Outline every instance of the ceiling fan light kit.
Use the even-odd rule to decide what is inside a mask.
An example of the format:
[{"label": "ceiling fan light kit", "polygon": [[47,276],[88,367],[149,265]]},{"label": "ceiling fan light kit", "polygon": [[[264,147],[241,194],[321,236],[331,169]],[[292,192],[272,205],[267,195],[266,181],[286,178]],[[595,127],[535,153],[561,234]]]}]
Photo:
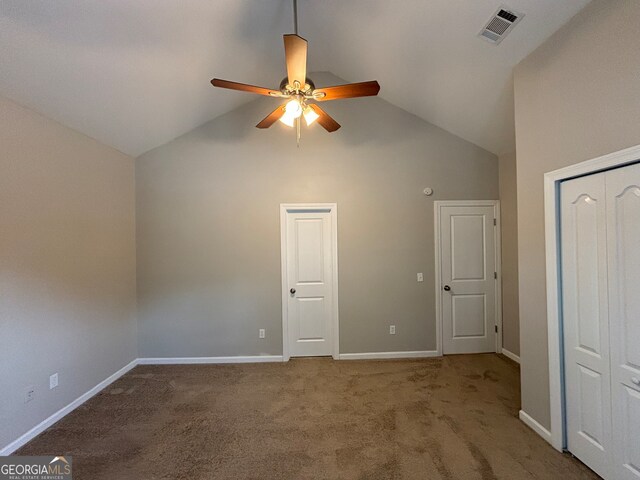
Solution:
[{"label": "ceiling fan light kit", "polygon": [[340,125],[319,106],[315,102],[377,95],[380,89],[378,81],[372,81],[320,88],[316,88],[314,83],[306,76],[307,64],[307,41],[298,35],[297,0],[293,0],[294,26],[295,34],[287,34],[283,35],[287,72],[287,76],[282,80],[279,89],[271,89],[214,78],[211,82],[215,87],[224,88],[279,98],[288,99],[286,103],[277,108],[255,126],[264,130],[278,121],[289,127],[296,127],[298,146],[300,138],[301,119],[304,118],[306,125],[310,126],[317,121],[326,130],[331,133],[339,129]]}]

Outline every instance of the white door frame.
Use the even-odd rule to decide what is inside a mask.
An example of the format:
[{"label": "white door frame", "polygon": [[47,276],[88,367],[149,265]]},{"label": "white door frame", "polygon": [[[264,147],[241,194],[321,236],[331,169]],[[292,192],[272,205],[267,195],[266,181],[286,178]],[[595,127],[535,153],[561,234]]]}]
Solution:
[{"label": "white door frame", "polygon": [[640,161],[640,145],[546,173],[544,177],[545,244],[548,344],[551,429],[548,435],[542,435],[556,450],[563,451],[566,447],[565,402],[564,395],[564,361],[562,327],[560,267],[559,263],[560,235],[560,182],[566,180],[615,168]]},{"label": "white door frame", "polygon": [[331,219],[332,237],[331,241],[332,247],[332,310],[332,335],[333,349],[332,356],[335,360],[339,359],[339,350],[338,279],[337,223],[338,208],[336,203],[289,203],[280,205],[281,246],[282,312],[283,356],[283,361],[288,361],[290,357],[288,324],[288,295],[289,285],[286,261],[287,257],[287,237],[286,218],[287,212],[315,212],[320,211],[329,212]]},{"label": "white door frame", "polygon": [[494,238],[496,270],[497,274],[496,285],[496,322],[498,326],[498,333],[496,336],[496,353],[500,353],[502,349],[502,291],[501,284],[502,280],[501,271],[501,241],[500,228],[501,224],[500,217],[500,204],[499,200],[449,200],[445,201],[434,201],[434,220],[435,242],[435,287],[436,309],[436,326],[437,356],[443,356],[443,340],[442,335],[443,329],[442,306],[442,287],[441,260],[442,254],[440,241],[441,235],[440,227],[441,211],[442,207],[468,206],[485,207],[489,206],[494,208],[494,217],[496,220],[496,226],[494,229]]}]

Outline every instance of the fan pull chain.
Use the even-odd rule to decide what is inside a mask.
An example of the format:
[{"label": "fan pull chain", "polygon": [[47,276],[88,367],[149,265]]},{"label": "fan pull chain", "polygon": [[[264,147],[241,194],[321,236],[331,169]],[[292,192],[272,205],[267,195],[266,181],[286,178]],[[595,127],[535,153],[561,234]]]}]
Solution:
[{"label": "fan pull chain", "polygon": [[298,34],[298,24],[297,5],[297,0],[293,0],[293,4],[294,24],[294,32],[297,36]]}]

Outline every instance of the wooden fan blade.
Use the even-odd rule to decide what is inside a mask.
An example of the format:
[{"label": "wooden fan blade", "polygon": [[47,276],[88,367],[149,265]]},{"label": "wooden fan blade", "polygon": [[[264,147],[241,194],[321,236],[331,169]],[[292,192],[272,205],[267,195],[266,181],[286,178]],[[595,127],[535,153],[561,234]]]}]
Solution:
[{"label": "wooden fan blade", "polygon": [[303,38],[294,34],[283,35],[289,86],[293,86],[296,79],[300,84],[300,88],[304,87],[306,80],[307,46],[307,41]]},{"label": "wooden fan blade", "polygon": [[266,88],[235,82],[215,78],[211,80],[212,86],[223,88],[242,91],[268,96],[279,96],[281,92],[274,90]]},{"label": "wooden fan blade", "polygon": [[367,82],[355,83],[316,89],[313,91],[315,101],[324,101],[340,99],[360,97],[377,95],[380,89],[380,86],[377,81],[371,81]]},{"label": "wooden fan blade", "polygon": [[257,128],[265,129],[270,127],[284,115],[285,111],[284,105],[281,105],[272,112],[256,125]]},{"label": "wooden fan blade", "polygon": [[310,104],[309,107],[319,116],[316,121],[324,128],[330,133],[338,130],[341,126],[319,106],[314,104]]}]

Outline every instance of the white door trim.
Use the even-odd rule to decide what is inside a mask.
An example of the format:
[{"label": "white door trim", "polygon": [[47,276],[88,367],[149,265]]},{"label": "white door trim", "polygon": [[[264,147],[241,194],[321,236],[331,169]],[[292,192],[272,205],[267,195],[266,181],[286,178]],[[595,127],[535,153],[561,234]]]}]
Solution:
[{"label": "white door trim", "polygon": [[498,335],[496,335],[496,352],[500,353],[502,349],[502,314],[501,283],[502,279],[501,272],[501,235],[499,234],[501,225],[500,212],[500,204],[499,200],[449,200],[445,201],[434,201],[434,220],[435,242],[435,287],[436,309],[436,348],[438,356],[443,356],[443,341],[442,334],[443,330],[442,305],[441,254],[442,256],[440,241],[441,234],[440,227],[441,211],[442,207],[471,206],[484,207],[489,206],[493,207],[496,221],[496,228],[494,228],[495,248],[495,266],[497,274],[496,285],[496,320],[498,327]]},{"label": "white door trim", "polygon": [[640,145],[636,146],[546,173],[544,177],[545,244],[548,342],[551,428],[550,433],[550,444],[560,452],[566,448],[565,414],[564,407],[564,375],[562,341],[562,318],[560,305],[561,297],[559,276],[561,272],[559,264],[560,201],[559,190],[561,181],[619,167],[640,161]]},{"label": "white door trim", "polygon": [[282,314],[283,353],[282,360],[286,362],[290,359],[289,339],[288,330],[288,289],[289,282],[287,276],[287,239],[286,218],[287,212],[292,211],[306,212],[321,211],[329,212],[331,217],[332,237],[331,241],[332,247],[332,282],[333,288],[332,297],[333,301],[332,310],[332,321],[333,349],[332,356],[335,360],[339,360],[339,349],[338,280],[338,260],[337,237],[337,203],[289,203],[280,205],[281,245]]}]

